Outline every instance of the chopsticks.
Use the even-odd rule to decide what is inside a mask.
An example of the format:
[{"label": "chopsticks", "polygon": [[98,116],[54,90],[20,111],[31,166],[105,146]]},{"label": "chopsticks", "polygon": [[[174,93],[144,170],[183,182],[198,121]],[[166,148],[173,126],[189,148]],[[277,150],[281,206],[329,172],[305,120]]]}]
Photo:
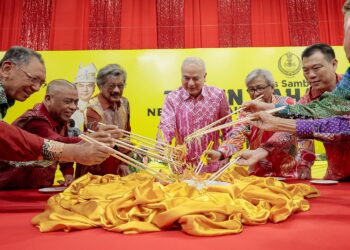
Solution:
[{"label": "chopsticks", "polygon": [[[142,171],[144,171],[158,179],[166,183],[172,183],[173,181],[170,177],[163,174],[138,161],[116,150],[114,150],[114,154],[111,154],[111,156],[116,158],[124,162],[125,163],[130,165]],[[85,141],[89,142],[90,143],[95,143],[100,145],[104,147],[109,147],[104,144],[86,135],[82,134],[78,136]]]},{"label": "chopsticks", "polygon": [[204,160],[205,162],[207,157],[206,151],[211,150],[213,145],[214,145],[214,141],[211,141],[208,145],[205,151],[201,157],[200,158],[200,162],[196,167],[194,171],[195,174],[199,174],[201,171],[204,164]]},{"label": "chopsticks", "polygon": [[222,175],[230,166],[238,161],[241,157],[239,156],[233,160],[229,162],[221,168],[207,179],[210,183],[210,181],[214,181]]},{"label": "chopsticks", "polygon": [[[199,136],[196,135],[203,133],[203,131],[207,130],[211,128],[215,125],[225,120],[235,114],[243,110],[244,108],[245,107],[240,107],[240,108],[233,112],[206,126],[195,131],[191,134],[185,137],[185,141],[188,142],[189,142],[193,139]],[[255,99],[253,100],[256,101],[260,101],[263,97],[263,95],[261,95]]]},{"label": "chopsticks", "polygon": [[[176,150],[176,147],[173,146],[166,143],[149,138],[135,133],[118,128],[124,135],[130,138],[132,138],[139,141],[149,145],[149,144],[156,145],[155,147],[157,148],[157,147],[162,150],[162,148],[157,145],[160,145],[164,147],[168,147]],[[99,122],[98,123],[99,125],[106,126],[106,124]]]},{"label": "chopsticks", "polygon": [[[195,137],[190,138],[192,139],[197,138],[209,133],[224,129],[225,128],[232,126],[236,124],[243,123],[254,119],[254,116],[250,115],[246,117],[229,123],[226,123],[222,125],[206,130],[196,134]],[[274,113],[282,110],[285,109],[286,106],[282,106],[282,107],[277,108],[265,111],[268,113]]]},{"label": "chopsticks", "polygon": [[[164,156],[154,153],[150,151],[147,151],[141,148],[135,146],[130,143],[117,139],[112,138],[113,142],[119,147],[121,147],[132,151],[136,151],[146,156],[150,155],[157,159],[161,160],[169,164],[173,164],[174,167],[177,172],[179,166],[179,163],[171,159],[165,158]],[[87,131],[91,133],[95,133],[95,131],[88,129]],[[169,165],[169,169],[172,173],[172,170],[170,166]]]}]

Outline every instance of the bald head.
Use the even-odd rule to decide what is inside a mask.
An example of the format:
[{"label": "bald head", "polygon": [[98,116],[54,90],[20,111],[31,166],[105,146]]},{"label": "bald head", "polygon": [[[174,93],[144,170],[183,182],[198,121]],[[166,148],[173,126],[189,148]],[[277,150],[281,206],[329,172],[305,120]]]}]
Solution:
[{"label": "bald head", "polygon": [[57,92],[61,92],[66,90],[68,89],[73,90],[77,90],[75,85],[68,81],[63,79],[57,79],[50,82],[47,87],[46,94],[47,95],[53,95],[57,93]]},{"label": "bald head", "polygon": [[196,57],[188,57],[183,61],[181,69],[182,71],[190,65],[192,64],[197,66],[202,72],[204,74],[206,73],[206,69],[204,61],[200,58]]},{"label": "bald head", "polygon": [[47,89],[44,104],[48,111],[51,117],[55,120],[60,123],[69,121],[71,116],[77,109],[78,97],[78,93],[75,85],[68,81],[61,79],[57,79],[59,80],[54,80],[49,83]]}]

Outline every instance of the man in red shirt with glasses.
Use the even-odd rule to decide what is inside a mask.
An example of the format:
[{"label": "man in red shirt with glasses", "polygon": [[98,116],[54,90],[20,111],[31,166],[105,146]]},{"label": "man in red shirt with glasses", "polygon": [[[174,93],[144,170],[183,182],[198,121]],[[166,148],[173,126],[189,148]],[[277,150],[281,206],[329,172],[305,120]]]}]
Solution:
[{"label": "man in red shirt with glasses", "polygon": [[67,144],[33,135],[13,126],[7,124],[1,121],[5,116],[8,110],[15,102],[15,100],[24,101],[32,94],[40,89],[45,83],[46,73],[44,62],[40,54],[30,49],[22,47],[13,47],[8,50],[0,61],[0,162],[0,189],[11,183],[15,174],[12,170],[7,161],[34,161],[41,160],[54,161],[79,162],[83,164],[90,165],[99,163],[114,152],[108,148],[93,144],[86,143],[72,144]]}]

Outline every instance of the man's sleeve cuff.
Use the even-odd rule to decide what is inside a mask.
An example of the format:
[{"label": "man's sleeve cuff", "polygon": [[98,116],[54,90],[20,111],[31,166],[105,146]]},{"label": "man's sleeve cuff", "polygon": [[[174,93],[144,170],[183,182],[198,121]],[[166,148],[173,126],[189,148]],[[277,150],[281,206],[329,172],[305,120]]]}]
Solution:
[{"label": "man's sleeve cuff", "polygon": [[307,137],[312,136],[315,130],[314,125],[315,121],[313,120],[296,120],[296,132],[297,136]]}]

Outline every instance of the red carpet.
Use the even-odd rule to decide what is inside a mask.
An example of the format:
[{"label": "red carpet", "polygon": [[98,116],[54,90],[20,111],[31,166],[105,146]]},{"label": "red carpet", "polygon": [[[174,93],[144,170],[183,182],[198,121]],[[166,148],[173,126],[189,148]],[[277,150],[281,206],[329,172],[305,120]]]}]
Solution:
[{"label": "red carpet", "polygon": [[321,197],[310,200],[311,204],[311,211],[295,214],[285,222],[277,224],[269,223],[265,225],[253,226],[244,226],[242,234],[216,237],[193,237],[178,231],[172,231],[133,235],[125,235],[109,232],[102,229],[96,229],[67,233],[61,232],[41,233],[34,227],[30,223],[31,218],[43,209],[49,195],[40,194],[36,190],[22,191],[0,191],[0,249],[117,249],[121,250],[134,249],[156,250],[185,249],[197,250],[222,248],[223,249],[301,249],[348,249],[349,245],[350,211],[350,183],[341,183],[336,185],[326,186],[317,186],[321,192]]}]

